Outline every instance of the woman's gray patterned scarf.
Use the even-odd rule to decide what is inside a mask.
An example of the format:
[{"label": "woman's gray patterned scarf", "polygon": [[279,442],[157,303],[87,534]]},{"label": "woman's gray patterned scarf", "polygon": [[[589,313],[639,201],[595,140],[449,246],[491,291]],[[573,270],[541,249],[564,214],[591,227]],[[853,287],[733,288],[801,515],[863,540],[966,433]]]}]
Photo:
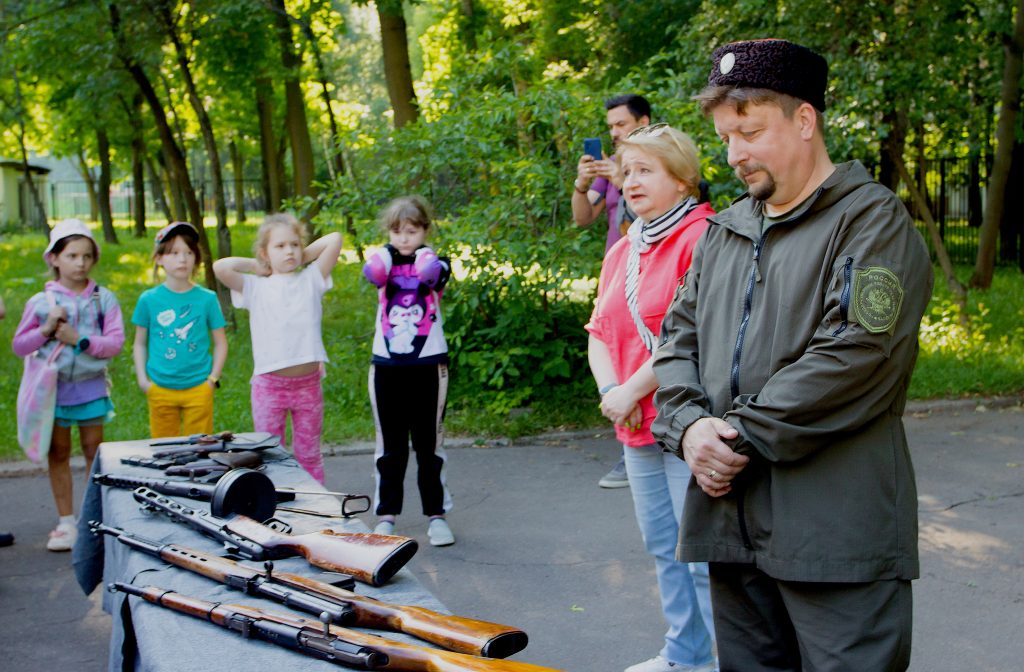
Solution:
[{"label": "woman's gray patterned scarf", "polygon": [[639,216],[632,224],[627,233],[630,244],[625,285],[625,293],[627,304],[639,335],[647,350],[652,353],[657,344],[657,338],[646,325],[639,312],[638,302],[640,255],[647,252],[654,244],[670,235],[673,231],[698,204],[696,198],[691,196],[678,204],[666,213],[650,222],[646,222]]}]

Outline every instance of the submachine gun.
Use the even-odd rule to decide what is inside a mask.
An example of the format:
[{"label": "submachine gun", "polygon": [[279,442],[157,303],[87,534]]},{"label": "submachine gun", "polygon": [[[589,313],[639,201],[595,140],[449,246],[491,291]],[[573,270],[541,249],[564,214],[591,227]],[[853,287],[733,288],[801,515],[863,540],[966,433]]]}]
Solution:
[{"label": "submachine gun", "polygon": [[325,491],[300,491],[275,487],[273,482],[265,473],[245,468],[228,470],[215,484],[190,480],[178,480],[140,477],[129,474],[110,473],[93,475],[93,481],[99,485],[129,489],[144,487],[165,495],[178,496],[210,502],[211,513],[218,517],[225,517],[235,514],[241,514],[258,521],[265,521],[273,516],[278,502],[293,501],[297,494],[341,496],[342,517],[347,517],[370,510],[369,496]]}]

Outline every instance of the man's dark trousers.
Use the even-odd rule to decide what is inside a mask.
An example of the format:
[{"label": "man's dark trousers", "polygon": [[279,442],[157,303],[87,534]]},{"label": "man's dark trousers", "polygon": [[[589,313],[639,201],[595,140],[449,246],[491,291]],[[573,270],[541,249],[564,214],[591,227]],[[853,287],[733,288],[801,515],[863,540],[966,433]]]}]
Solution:
[{"label": "man's dark trousers", "polygon": [[711,562],[709,566],[720,672],[802,671],[811,672],[899,672],[907,669],[910,661],[912,621],[912,592],[910,580],[886,580],[864,583],[823,583],[782,581],[771,578],[753,565]]}]

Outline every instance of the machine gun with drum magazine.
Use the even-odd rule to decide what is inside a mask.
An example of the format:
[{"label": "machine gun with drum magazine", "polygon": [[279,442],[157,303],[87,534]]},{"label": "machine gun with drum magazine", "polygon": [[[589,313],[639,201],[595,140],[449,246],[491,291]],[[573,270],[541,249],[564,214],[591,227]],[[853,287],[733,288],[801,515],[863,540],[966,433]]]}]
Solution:
[{"label": "machine gun with drum magazine", "polygon": [[312,533],[296,535],[289,534],[291,527],[273,518],[264,525],[241,514],[225,519],[191,509],[146,487],[139,487],[132,493],[143,509],[162,513],[175,522],[186,525],[224,544],[229,553],[251,560],[259,561],[302,556],[312,565],[329,570],[348,574],[357,580],[376,586],[384,584],[408,562],[418,549],[417,541],[406,537],[368,533],[351,533],[327,529]]},{"label": "machine gun with drum magazine", "polygon": [[368,670],[381,669],[408,672],[558,672],[550,668],[514,661],[480,657],[406,644],[369,634],[282,613],[268,612],[254,607],[216,603],[151,586],[143,587],[119,582],[110,584],[109,590],[139,597],[153,604],[213,623],[249,638],[258,638],[335,664]]},{"label": "machine gun with drum magazine", "polygon": [[[212,515],[219,517],[241,514],[259,521],[267,520],[274,514],[277,502],[293,501],[298,494],[341,497],[342,518],[369,511],[370,505],[369,496],[326,491],[301,491],[292,489],[276,488],[272,480],[264,473],[250,469],[238,468],[230,471],[219,478],[215,484],[189,480],[173,480],[138,477],[132,474],[94,474],[92,480],[99,485],[129,489],[145,487],[165,495],[181,496],[210,502]],[[315,513],[300,509],[288,509],[300,513]]]},{"label": "machine gun with drum magazine", "polygon": [[95,534],[106,534],[135,550],[157,557],[168,563],[250,594],[270,598],[293,608],[313,614],[338,625],[363,627],[403,632],[456,652],[502,659],[524,649],[528,642],[527,634],[517,628],[463,617],[443,614],[421,607],[391,604],[316,580],[289,573],[273,572],[273,562],[266,562],[264,572],[227,559],[176,544],[153,541],[97,521],[89,521],[89,528]]}]

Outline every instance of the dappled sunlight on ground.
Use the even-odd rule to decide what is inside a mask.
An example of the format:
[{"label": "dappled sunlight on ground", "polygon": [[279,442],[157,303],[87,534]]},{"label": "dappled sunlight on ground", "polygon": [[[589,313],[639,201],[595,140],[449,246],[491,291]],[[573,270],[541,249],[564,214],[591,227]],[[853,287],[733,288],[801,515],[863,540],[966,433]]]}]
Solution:
[{"label": "dappled sunlight on ground", "polygon": [[953,511],[944,511],[928,515],[934,520],[922,520],[919,533],[920,550],[922,555],[933,553],[939,554],[944,562],[965,569],[985,568],[990,571],[999,569],[1000,560],[1013,552],[1013,545],[993,534],[964,529],[959,524],[959,516]]}]

